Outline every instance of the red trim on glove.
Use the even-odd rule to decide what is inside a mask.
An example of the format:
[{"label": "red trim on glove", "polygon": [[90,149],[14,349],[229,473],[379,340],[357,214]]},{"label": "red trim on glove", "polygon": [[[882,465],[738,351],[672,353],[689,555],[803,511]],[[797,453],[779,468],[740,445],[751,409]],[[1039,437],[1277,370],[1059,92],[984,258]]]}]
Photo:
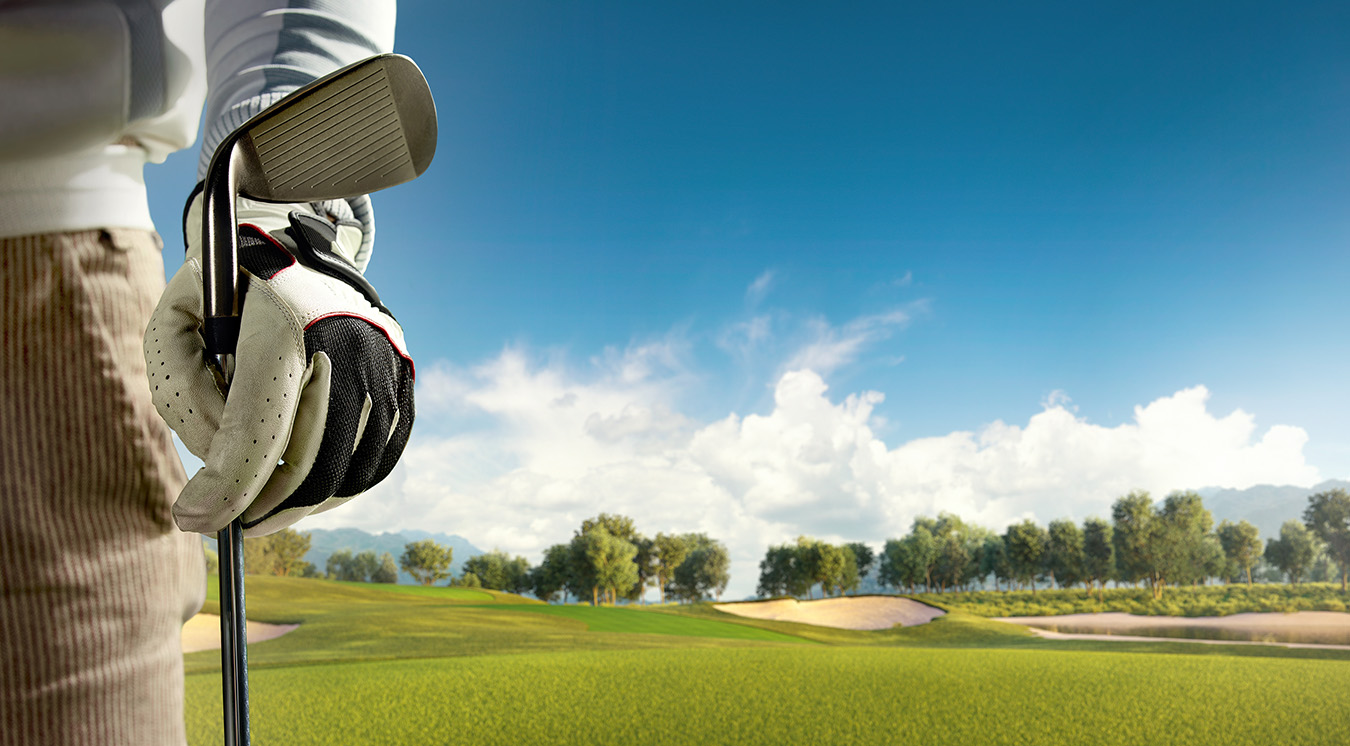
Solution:
[{"label": "red trim on glove", "polygon": [[304,327],[305,332],[318,321],[325,319],[337,317],[351,317],[367,322],[380,331],[386,337],[397,354],[408,362],[413,379],[415,380],[415,364],[411,357],[402,350],[394,341],[388,330],[378,323],[367,317],[356,313],[340,311],[322,315],[312,320]]},{"label": "red trim on glove", "polygon": [[268,281],[273,280],[282,273],[294,267],[298,263],[294,255],[274,237],[255,224],[247,223],[239,223],[238,226],[241,229],[245,227],[254,229],[261,238],[271,243],[286,256],[290,258],[290,264],[286,267],[276,272]]}]

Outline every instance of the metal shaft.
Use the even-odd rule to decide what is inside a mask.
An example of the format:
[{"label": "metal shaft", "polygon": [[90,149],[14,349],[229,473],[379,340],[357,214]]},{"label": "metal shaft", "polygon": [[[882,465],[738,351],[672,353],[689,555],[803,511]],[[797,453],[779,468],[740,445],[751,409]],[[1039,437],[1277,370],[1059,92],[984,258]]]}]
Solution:
[{"label": "metal shaft", "polygon": [[224,746],[247,746],[249,742],[249,725],[246,620],[244,602],[243,529],[241,521],[237,519],[218,533],[219,565],[219,590],[224,717]]},{"label": "metal shaft", "polygon": [[[229,357],[234,353],[239,327],[239,277],[235,220],[235,154],[231,149],[224,160],[213,159],[203,195],[203,235],[202,248],[204,339],[208,365],[213,368],[220,386],[227,395],[230,375]],[[243,528],[241,520],[236,519],[218,533],[220,622],[225,746],[247,746],[249,742],[249,724],[246,623],[244,597]]]}]

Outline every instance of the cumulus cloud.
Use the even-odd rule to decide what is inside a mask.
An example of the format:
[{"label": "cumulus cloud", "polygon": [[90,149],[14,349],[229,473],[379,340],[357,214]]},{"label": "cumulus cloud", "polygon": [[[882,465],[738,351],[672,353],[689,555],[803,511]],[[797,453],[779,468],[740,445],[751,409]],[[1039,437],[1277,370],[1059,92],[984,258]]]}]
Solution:
[{"label": "cumulus cloud", "polygon": [[[1199,486],[1246,487],[1259,483],[1313,485],[1320,475],[1302,456],[1308,435],[1298,427],[1276,425],[1261,432],[1251,414],[1238,410],[1219,416],[1208,410],[1209,391],[1202,386],[1181,390],[1135,408],[1132,421],[1108,428],[1079,417],[1065,394],[1056,391],[1026,423],[993,422],[977,430],[888,444],[878,437],[881,392],[832,393],[819,370],[797,367],[778,376],[768,410],[699,421],[681,412],[681,393],[687,386],[678,347],[656,343],[601,355],[580,371],[557,359],[537,360],[514,348],[469,371],[437,366],[419,381],[419,400],[430,404],[421,417],[456,417],[473,424],[460,433],[418,428],[398,471],[374,494],[305,522],[314,527],[355,525],[375,532],[414,527],[462,534],[481,546],[496,546],[538,560],[546,546],[568,540],[580,520],[603,511],[628,514],[646,533],[704,531],[727,542],[733,558],[731,596],[752,593],[764,547],[806,533],[833,541],[860,540],[876,543],[905,532],[914,516],[948,510],[995,529],[1026,516],[1042,521],[1106,513],[1112,499],[1134,488],[1164,493]],[[835,337],[834,344],[904,322],[897,318],[871,318]],[[848,357],[843,350],[806,356],[826,363]]]}]

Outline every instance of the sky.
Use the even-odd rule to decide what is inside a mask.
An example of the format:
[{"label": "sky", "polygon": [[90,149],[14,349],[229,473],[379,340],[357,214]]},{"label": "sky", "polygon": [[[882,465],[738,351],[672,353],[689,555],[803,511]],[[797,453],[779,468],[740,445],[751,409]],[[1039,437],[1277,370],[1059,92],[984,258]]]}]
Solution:
[{"label": "sky", "polygon": [[[1108,515],[1111,501],[1129,491],[1313,483],[1350,476],[1346,286],[1350,276],[1350,7],[1340,3],[852,3],[633,3],[401,2],[396,49],[421,65],[438,104],[439,147],[423,178],[375,196],[378,236],[368,276],[403,325],[418,370],[416,427],[399,468],[370,494],[296,527],[444,531],[538,561],[547,545],[567,541],[583,519],[601,512],[630,514],[644,533],[702,531],[728,544],[733,561],[728,597],[752,594],[765,547],[803,535],[880,544],[907,532],[913,517],[948,510],[997,530],[1015,520]],[[176,269],[180,207],[194,180],[195,152],[186,150],[148,172],[154,219],[168,239],[166,269]]]}]

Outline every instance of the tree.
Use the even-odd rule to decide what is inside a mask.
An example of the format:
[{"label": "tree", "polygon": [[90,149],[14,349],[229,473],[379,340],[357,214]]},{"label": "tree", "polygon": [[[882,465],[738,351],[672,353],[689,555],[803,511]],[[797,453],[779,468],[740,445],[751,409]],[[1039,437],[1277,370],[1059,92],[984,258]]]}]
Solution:
[{"label": "tree", "polygon": [[344,549],[333,553],[328,557],[325,568],[327,576],[336,580],[356,582],[369,582],[380,569],[380,562],[373,551],[368,550],[354,556],[350,549]]},{"label": "tree", "polygon": [[955,588],[965,587],[981,575],[978,556],[986,537],[991,534],[987,529],[963,522],[957,515],[947,512],[941,512],[936,521],[929,522],[925,519],[915,520],[915,528],[922,527],[931,532],[934,538],[936,553],[931,577],[938,582],[942,591],[948,586]]},{"label": "tree", "polygon": [[381,555],[379,564],[374,573],[371,574],[370,581],[374,583],[395,584],[398,582],[398,569],[394,559],[390,553],[386,552]]},{"label": "tree", "polygon": [[451,584],[465,588],[478,588],[482,587],[482,582],[478,575],[470,571],[464,571],[458,581]]},{"label": "tree", "polygon": [[1286,575],[1291,583],[1298,584],[1306,572],[1310,569],[1317,554],[1316,540],[1314,534],[1308,530],[1304,524],[1296,520],[1289,520],[1282,525],[1279,538],[1268,540],[1265,551],[1265,555],[1268,561]]},{"label": "tree", "polygon": [[1099,602],[1103,600],[1104,584],[1112,575],[1116,562],[1113,541],[1113,528],[1107,521],[1099,518],[1092,518],[1085,521],[1083,529],[1083,546],[1084,574],[1089,583],[1097,581]]},{"label": "tree", "polygon": [[857,558],[850,544],[844,544],[837,548],[844,559],[843,566],[836,580],[836,584],[841,594],[851,591],[857,592],[861,581]]},{"label": "tree", "polygon": [[766,598],[787,595],[797,595],[796,590],[805,584],[804,579],[799,572],[797,547],[786,544],[767,548],[765,558],[759,563],[760,575],[756,592],[759,597]]},{"label": "tree", "polygon": [[1188,583],[1197,584],[1206,577],[1208,560],[1216,554],[1204,540],[1213,525],[1212,515],[1203,505],[1201,496],[1193,492],[1174,492],[1168,496],[1154,518],[1150,534],[1154,599],[1160,598],[1166,583],[1183,584]]},{"label": "tree", "polygon": [[630,597],[635,600],[644,596],[647,588],[655,581],[659,584],[658,569],[658,561],[656,555],[656,545],[655,540],[639,535],[635,544],[637,551],[635,558],[635,562],[637,569],[638,583]]},{"label": "tree", "polygon": [[994,576],[996,589],[1000,581],[1011,580],[1012,572],[1003,537],[991,534],[985,537],[979,553],[979,566],[982,577]]},{"label": "tree", "polygon": [[361,582],[369,582],[379,569],[380,565],[378,557],[373,550],[366,550],[356,555],[353,559],[354,568],[357,580]]},{"label": "tree", "polygon": [[855,560],[858,576],[860,581],[868,576],[875,563],[876,558],[871,547],[865,543],[859,542],[853,542],[846,545],[852,552]]},{"label": "tree", "polygon": [[931,592],[933,583],[932,575],[938,552],[937,543],[932,532],[924,522],[936,524],[921,517],[916,519],[910,534],[903,540],[906,544],[903,556],[908,564],[903,571],[907,581],[916,586],[921,583]]},{"label": "tree", "polygon": [[908,548],[904,540],[900,539],[888,539],[885,543],[879,561],[879,567],[878,580],[881,585],[901,590],[908,586],[912,590],[905,573],[905,569],[909,563],[906,555]]},{"label": "tree", "polygon": [[822,598],[829,595],[841,587],[847,566],[846,551],[840,547],[821,541],[816,541],[809,550],[813,555],[811,565],[815,571],[811,579],[822,588]]},{"label": "tree", "polygon": [[822,595],[826,596],[840,586],[845,573],[846,564],[845,549],[808,536],[799,536],[795,547],[797,554],[795,579],[804,581],[805,589],[794,588],[793,591],[802,590],[810,597],[812,587],[817,584],[821,585]]},{"label": "tree", "polygon": [[652,542],[651,552],[653,569],[660,595],[661,603],[665,603],[666,589],[672,583],[675,570],[684,561],[690,549],[682,536],[659,533]]},{"label": "tree", "polygon": [[1136,491],[1116,500],[1112,508],[1113,538],[1117,569],[1116,576],[1124,582],[1135,583],[1145,578],[1151,578],[1154,565],[1150,542],[1154,512],[1151,498],[1147,492]]},{"label": "tree", "polygon": [[1327,492],[1319,493],[1309,496],[1309,504],[1304,513],[1305,526],[1324,543],[1328,557],[1339,566],[1343,593],[1347,591],[1347,576],[1350,572],[1350,495],[1343,489],[1338,488]]},{"label": "tree", "polygon": [[490,552],[472,557],[465,561],[462,567],[461,577],[470,573],[476,576],[479,582],[479,586],[500,591],[505,583],[505,565],[508,559],[503,553],[495,549]]},{"label": "tree", "polygon": [[583,521],[576,534],[583,534],[595,527],[602,527],[613,536],[637,545],[642,537],[636,530],[633,519],[629,517],[615,514],[602,513],[597,516]]},{"label": "tree", "polygon": [[591,592],[593,605],[599,605],[599,591],[604,590],[608,601],[615,604],[620,591],[630,588],[638,582],[637,568],[634,559],[638,550],[633,543],[612,534],[601,524],[596,523],[589,527],[580,537],[581,549],[592,578]]},{"label": "tree", "polygon": [[354,576],[354,559],[352,549],[343,549],[334,552],[327,557],[325,570],[327,577],[335,580],[344,581],[360,580]]},{"label": "tree", "polygon": [[545,550],[543,562],[530,573],[531,588],[536,597],[548,603],[552,603],[554,596],[566,589],[570,555],[570,547],[566,544],[556,544]]},{"label": "tree", "polygon": [[254,575],[269,575],[273,574],[274,563],[271,554],[267,551],[270,537],[259,537],[245,538],[243,542],[243,557],[244,573]]},{"label": "tree", "polygon": [[414,577],[421,585],[428,586],[450,577],[450,567],[452,563],[453,551],[451,547],[443,547],[430,538],[420,541],[408,543],[399,561],[400,567]]},{"label": "tree", "polygon": [[512,558],[495,548],[493,551],[471,558],[464,563],[464,571],[475,573],[483,588],[521,594],[530,588],[528,560],[520,556]]},{"label": "tree", "polygon": [[1028,518],[1020,523],[1009,526],[1005,534],[1008,555],[1015,578],[1030,585],[1034,597],[1035,594],[1035,581],[1042,571],[1046,551],[1049,539],[1046,530],[1038,526]]},{"label": "tree", "polygon": [[694,549],[675,571],[674,588],[681,597],[687,600],[694,601],[711,596],[719,599],[729,580],[729,554],[721,542],[713,541]]},{"label": "tree", "polygon": [[268,552],[273,557],[273,573],[279,576],[302,575],[305,566],[304,556],[311,548],[311,536],[307,533],[300,533],[288,527],[269,535]]},{"label": "tree", "polygon": [[1262,546],[1257,527],[1245,520],[1235,524],[1225,520],[1217,528],[1217,535],[1224,554],[1237,570],[1245,573],[1248,586],[1252,585],[1252,568],[1262,556]]},{"label": "tree", "polygon": [[[634,582],[626,586],[613,588],[615,595],[631,599],[639,597],[642,591],[641,579],[636,562],[636,547],[644,539],[636,530],[632,519],[626,516],[603,513],[593,518],[586,519],[575,533],[571,544],[571,548],[567,589],[578,599],[590,594],[594,603],[598,603],[599,589],[604,588],[608,590],[609,586],[602,584],[596,575],[597,567],[594,562],[596,546],[592,546],[592,541],[584,538],[587,534],[602,529],[610,536],[632,545],[635,553],[627,561],[633,564],[631,576]],[[620,575],[626,579],[629,574],[626,569]]]},{"label": "tree", "polygon": [[971,556],[960,534],[954,531],[950,531],[936,538],[936,555],[933,574],[939,585],[939,589],[944,593],[949,585],[955,590],[961,585],[971,562]]},{"label": "tree", "polygon": [[300,533],[288,528],[266,536],[244,539],[244,569],[247,574],[263,574],[283,576],[299,576],[303,574],[306,563],[302,557],[309,551],[311,538],[308,533]]},{"label": "tree", "polygon": [[1052,582],[1057,582],[1061,588],[1068,588],[1087,579],[1084,567],[1084,537],[1076,524],[1069,520],[1056,520],[1049,523],[1046,559],[1046,567],[1050,574]]}]

